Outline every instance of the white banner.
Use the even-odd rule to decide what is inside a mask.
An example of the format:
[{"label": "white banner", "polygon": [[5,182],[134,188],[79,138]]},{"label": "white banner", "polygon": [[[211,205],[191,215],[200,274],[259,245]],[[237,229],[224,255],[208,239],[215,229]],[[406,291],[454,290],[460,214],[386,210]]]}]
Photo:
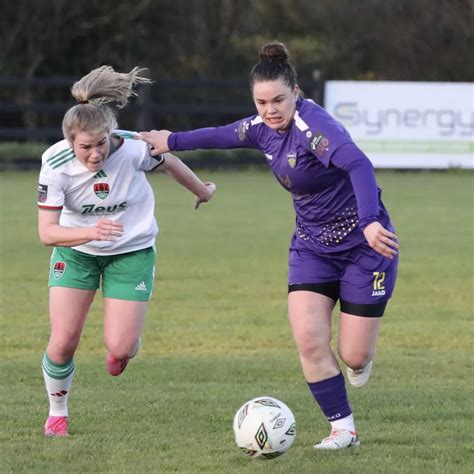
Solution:
[{"label": "white banner", "polygon": [[474,168],[474,83],[393,82],[361,81],[326,81],[324,108],[346,127],[356,143],[369,156],[375,167],[384,168]]}]

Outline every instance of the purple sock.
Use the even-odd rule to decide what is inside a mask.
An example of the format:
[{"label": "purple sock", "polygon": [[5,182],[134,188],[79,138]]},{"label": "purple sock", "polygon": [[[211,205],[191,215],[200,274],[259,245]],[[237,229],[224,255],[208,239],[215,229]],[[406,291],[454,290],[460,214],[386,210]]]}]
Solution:
[{"label": "purple sock", "polygon": [[321,381],[320,382],[308,383],[309,389],[329,422],[344,418],[351,415],[352,411],[348,401],[344,378],[341,371],[338,375]]}]

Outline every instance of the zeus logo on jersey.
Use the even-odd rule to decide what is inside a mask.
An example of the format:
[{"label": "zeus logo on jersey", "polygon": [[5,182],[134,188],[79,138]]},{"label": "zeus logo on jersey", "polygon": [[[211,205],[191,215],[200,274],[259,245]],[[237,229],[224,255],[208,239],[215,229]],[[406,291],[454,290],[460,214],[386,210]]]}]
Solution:
[{"label": "zeus logo on jersey", "polygon": [[127,207],[127,203],[126,201],[119,204],[108,206],[97,206],[94,204],[86,204],[82,206],[82,210],[81,215],[88,215],[92,214],[96,215],[111,214],[124,211]]},{"label": "zeus logo on jersey", "polygon": [[374,279],[373,284],[373,289],[372,296],[384,296],[385,294],[385,288],[383,284],[383,283],[385,279],[385,272],[373,272]]}]

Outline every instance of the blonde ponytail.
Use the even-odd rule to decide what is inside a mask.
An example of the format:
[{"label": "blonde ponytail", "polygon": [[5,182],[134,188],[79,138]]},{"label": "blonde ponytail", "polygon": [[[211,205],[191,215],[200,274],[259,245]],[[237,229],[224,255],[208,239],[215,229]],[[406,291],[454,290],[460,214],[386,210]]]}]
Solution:
[{"label": "blonde ponytail", "polygon": [[110,66],[102,66],[93,70],[83,77],[72,86],[71,93],[78,103],[67,111],[63,119],[62,128],[65,138],[72,142],[77,132],[105,132],[109,133],[118,126],[114,109],[120,109],[126,106],[130,98],[138,95],[134,88],[139,85],[152,83],[150,79],[143,75],[147,69],[136,67],[128,73],[118,73]]}]

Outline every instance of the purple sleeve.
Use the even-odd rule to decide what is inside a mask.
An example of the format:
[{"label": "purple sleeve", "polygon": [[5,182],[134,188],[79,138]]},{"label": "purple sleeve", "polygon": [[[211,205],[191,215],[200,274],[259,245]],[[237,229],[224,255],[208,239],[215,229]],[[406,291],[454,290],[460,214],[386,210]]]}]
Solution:
[{"label": "purple sleeve", "polygon": [[249,124],[248,119],[245,119],[225,126],[204,128],[183,132],[174,132],[168,138],[168,146],[171,151],[179,151],[199,149],[220,149],[243,148],[255,148],[253,141],[249,136]]},{"label": "purple sleeve", "polygon": [[331,157],[331,163],[336,167],[348,172],[354,191],[357,202],[359,219],[359,228],[363,229],[369,224],[378,220],[380,211],[379,202],[379,189],[377,185],[374,168],[371,162],[361,150],[353,143],[346,143],[337,149]]}]

